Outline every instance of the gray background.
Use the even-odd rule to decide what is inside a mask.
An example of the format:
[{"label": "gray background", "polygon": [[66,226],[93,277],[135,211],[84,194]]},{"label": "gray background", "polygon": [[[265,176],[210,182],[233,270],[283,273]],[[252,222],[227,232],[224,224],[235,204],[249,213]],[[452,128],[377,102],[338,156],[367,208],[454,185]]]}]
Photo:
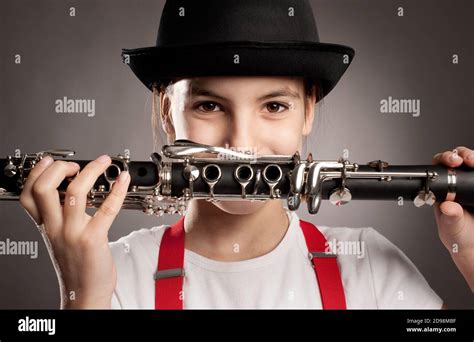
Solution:
[{"label": "gray background", "polygon": [[[356,48],[356,58],[341,82],[326,99],[308,148],[319,159],[337,159],[345,148],[349,149],[351,162],[365,163],[378,158],[397,164],[430,164],[433,153],[464,145],[474,147],[471,101],[473,97],[473,24],[474,2],[470,0],[440,1],[371,1],[312,1],[322,41],[346,44]],[[0,94],[1,98],[0,137],[0,154],[3,158],[18,148],[26,152],[62,147],[74,149],[80,159],[92,159],[102,153],[117,154],[128,148],[134,160],[147,160],[154,147],[150,123],[150,95],[121,61],[120,49],[154,45],[159,20],[164,1],[97,0],[65,1],[2,0],[0,15],[1,53]],[[335,208],[325,201],[318,216],[308,216],[304,207],[299,213],[301,217],[321,225],[358,227],[371,226],[387,237],[407,254],[450,308],[474,308],[474,299],[467,285],[439,240],[432,208],[415,208],[410,202],[401,207],[395,202],[356,202],[344,207]],[[40,240],[39,258],[35,260],[25,256],[0,256],[0,308],[57,308],[59,303],[56,277],[40,236],[19,204],[3,202],[0,206],[0,240]],[[122,211],[111,229],[110,239],[114,240],[138,228],[174,222],[178,217],[152,218],[138,212]],[[380,100],[388,97],[421,99],[421,116],[417,118],[406,115],[384,115],[380,113]],[[63,98],[91,98],[96,100],[96,116],[56,114],[54,100]],[[459,65],[452,65],[451,59],[454,53],[459,54]],[[14,54],[21,54],[22,64],[14,64]],[[76,7],[76,17],[69,17],[70,6]],[[398,6],[404,7],[404,17],[397,17]]]}]

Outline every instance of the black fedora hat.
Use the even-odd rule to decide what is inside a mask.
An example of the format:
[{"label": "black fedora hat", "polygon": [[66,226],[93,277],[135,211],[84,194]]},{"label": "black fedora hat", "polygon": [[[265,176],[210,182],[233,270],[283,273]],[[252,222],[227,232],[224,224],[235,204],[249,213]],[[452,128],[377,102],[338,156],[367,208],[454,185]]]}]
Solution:
[{"label": "black fedora hat", "polygon": [[318,80],[324,97],[335,87],[354,57],[354,49],[348,46],[320,42],[318,32],[311,5],[310,0],[167,0],[162,13],[157,37],[156,46],[122,50],[122,58],[144,85],[151,90],[153,85],[163,83],[176,78],[185,78],[209,76],[299,76]]}]

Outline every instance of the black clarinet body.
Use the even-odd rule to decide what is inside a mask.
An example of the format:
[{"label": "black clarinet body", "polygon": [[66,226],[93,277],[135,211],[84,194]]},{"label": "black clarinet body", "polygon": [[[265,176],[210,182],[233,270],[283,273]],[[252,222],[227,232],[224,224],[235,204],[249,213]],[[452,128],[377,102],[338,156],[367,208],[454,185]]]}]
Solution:
[{"label": "black clarinet body", "polygon": [[[392,165],[380,160],[361,165],[344,160],[301,160],[299,154],[254,156],[217,147],[202,145],[187,141],[178,141],[171,145],[165,145],[161,154],[153,153],[149,161],[132,161],[129,156],[112,157],[112,163],[103,174],[99,176],[88,196],[88,207],[98,207],[104,201],[119,174],[127,169],[132,179],[123,205],[123,209],[139,209],[149,214],[161,215],[167,213],[184,214],[188,201],[192,199],[203,199],[211,201],[286,199],[290,210],[296,210],[302,202],[307,202],[309,213],[316,214],[322,200],[328,200],[335,205],[342,205],[354,200],[411,200],[417,207],[447,200],[455,201],[466,207],[474,206],[474,170],[463,164],[455,169],[440,165]],[[73,151],[57,150],[8,157],[0,160],[0,200],[18,200],[29,173],[44,155],[51,155],[55,160],[73,156]],[[64,180],[58,188],[62,202],[72,177]],[[91,160],[71,160],[83,169]],[[214,154],[212,158],[207,155]]]}]

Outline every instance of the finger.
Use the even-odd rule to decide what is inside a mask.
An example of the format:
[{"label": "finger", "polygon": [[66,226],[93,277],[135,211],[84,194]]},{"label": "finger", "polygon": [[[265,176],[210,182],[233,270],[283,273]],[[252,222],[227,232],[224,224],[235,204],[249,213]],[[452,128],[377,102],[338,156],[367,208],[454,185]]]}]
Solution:
[{"label": "finger", "polygon": [[456,167],[460,166],[463,162],[463,160],[459,155],[456,149],[452,150],[454,151],[447,151],[440,153],[436,154],[433,158],[433,163],[436,164],[442,164],[451,167]]},{"label": "finger", "polygon": [[107,233],[113,221],[119,212],[121,208],[127,192],[130,181],[130,176],[127,171],[123,171],[120,175],[115,183],[113,184],[111,193],[107,196],[106,200],[102,204],[96,212],[92,220],[92,225],[93,229],[102,229],[106,233]]},{"label": "finger", "polygon": [[451,238],[453,238],[457,235],[463,230],[464,224],[464,212],[462,206],[458,203],[450,201],[445,201],[436,205],[435,215],[438,227],[446,234]]},{"label": "finger", "polygon": [[440,203],[435,203],[439,206],[436,207],[439,209],[438,214],[440,218],[442,217],[446,217],[446,220],[449,220],[449,223],[453,223],[459,219],[463,216],[463,209],[461,205],[459,203],[451,201],[444,201]]},{"label": "finger", "polygon": [[87,202],[87,195],[94,185],[98,178],[107,168],[111,163],[111,158],[107,155],[102,155],[93,161],[89,162],[74,180],[69,185],[66,191],[65,203],[63,211],[66,225],[74,229],[75,224],[71,225],[70,223],[81,223],[85,215],[85,211]]},{"label": "finger", "polygon": [[67,177],[73,176],[79,169],[79,165],[73,162],[59,161],[55,161],[52,165],[43,172],[33,185],[32,192],[34,199],[44,223],[48,228],[48,232],[54,233],[62,227],[63,223],[63,214],[59,194],[57,189],[63,180]]},{"label": "finger", "polygon": [[457,150],[459,155],[463,160],[465,164],[471,167],[474,167],[474,150],[468,148],[463,146],[460,146],[455,149]]},{"label": "finger", "polygon": [[25,208],[27,212],[34,221],[38,225],[42,223],[42,219],[40,215],[39,210],[36,205],[32,193],[32,189],[33,185],[38,178],[53,162],[53,158],[49,156],[44,156],[34,167],[29,173],[26,181],[22,190],[19,200],[21,205]]}]

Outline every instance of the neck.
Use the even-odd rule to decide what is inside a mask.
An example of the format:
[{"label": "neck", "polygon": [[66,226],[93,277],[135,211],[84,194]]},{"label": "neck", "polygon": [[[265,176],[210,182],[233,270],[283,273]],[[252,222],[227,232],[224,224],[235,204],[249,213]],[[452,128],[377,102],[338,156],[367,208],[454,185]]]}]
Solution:
[{"label": "neck", "polygon": [[186,231],[185,248],[207,258],[220,261],[239,261],[259,257],[272,251],[283,239],[289,226],[289,221],[285,210],[279,200],[269,200],[254,213],[242,215],[230,214],[220,209],[213,204],[204,200],[192,200],[188,207],[184,223]]}]

